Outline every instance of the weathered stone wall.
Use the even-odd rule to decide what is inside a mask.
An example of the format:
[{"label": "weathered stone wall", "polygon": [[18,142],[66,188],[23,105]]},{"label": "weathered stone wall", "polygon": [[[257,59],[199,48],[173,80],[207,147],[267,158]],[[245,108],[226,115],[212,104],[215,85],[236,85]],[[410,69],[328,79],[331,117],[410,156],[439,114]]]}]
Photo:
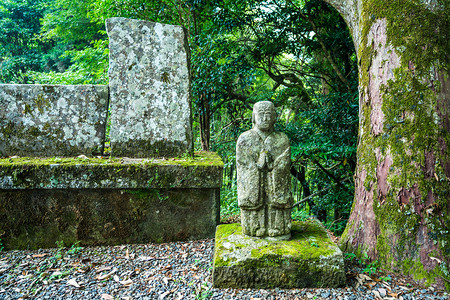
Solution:
[{"label": "weathered stone wall", "polygon": [[74,156],[82,154],[89,155],[100,153],[103,151],[108,102],[108,87],[87,85],[82,86],[12,85],[0,85],[0,156],[41,156],[45,157],[60,156]]},{"label": "weathered stone wall", "polygon": [[217,214],[219,207],[219,188],[209,189],[76,189],[71,190],[51,189],[47,190],[39,189],[31,189],[15,191],[11,190],[0,190],[0,217],[2,221],[0,227],[2,234],[1,239],[6,249],[31,249],[55,247],[57,241],[63,241],[69,245],[79,241],[83,245],[111,245],[135,243],[164,242],[213,238],[218,219]]},{"label": "weathered stone wall", "polygon": [[[0,238],[7,249],[54,247],[57,240],[70,244],[79,241],[84,245],[157,242],[209,238],[213,238],[220,214],[220,191],[223,163],[215,153],[199,153],[193,156],[192,126],[190,96],[189,54],[184,28],[180,27],[120,18],[107,20],[107,28],[110,39],[110,86],[0,85],[0,157],[11,156],[0,161]],[[72,157],[80,155],[102,154],[104,142],[109,96],[111,100],[111,135],[112,155],[123,158]]]},{"label": "weathered stone wall", "polygon": [[111,245],[125,243],[141,243],[212,238],[219,220],[220,204],[220,192],[223,164],[219,156],[213,153],[197,153],[193,159],[173,159],[152,161],[111,159],[52,158],[48,159],[12,158],[0,159],[0,238],[7,249],[20,249],[54,247],[56,241],[62,240],[69,244],[80,241],[82,245]]},{"label": "weathered stone wall", "polygon": [[106,28],[109,36],[110,56],[109,76],[110,80],[111,114],[111,147],[113,156],[142,157],[174,157],[187,153],[191,154],[193,150],[190,93],[189,50],[185,31],[183,27],[122,18],[111,18],[106,21]]}]

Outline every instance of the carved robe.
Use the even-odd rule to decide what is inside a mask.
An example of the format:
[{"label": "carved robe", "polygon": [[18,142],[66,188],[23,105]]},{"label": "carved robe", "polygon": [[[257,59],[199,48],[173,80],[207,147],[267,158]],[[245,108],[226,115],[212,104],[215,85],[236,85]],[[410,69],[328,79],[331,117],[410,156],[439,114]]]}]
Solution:
[{"label": "carved robe", "polygon": [[290,180],[290,145],[287,136],[280,132],[272,132],[266,137],[261,136],[257,130],[253,129],[243,133],[238,139],[236,152],[237,170],[238,203],[241,209],[241,221],[244,234],[252,236],[278,236],[290,234],[291,222],[291,210],[293,203]]}]

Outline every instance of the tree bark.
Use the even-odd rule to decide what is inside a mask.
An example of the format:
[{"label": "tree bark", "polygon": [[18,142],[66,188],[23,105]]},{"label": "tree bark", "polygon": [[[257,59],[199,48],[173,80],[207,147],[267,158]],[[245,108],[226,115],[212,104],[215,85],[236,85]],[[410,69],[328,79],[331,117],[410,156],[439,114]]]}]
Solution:
[{"label": "tree bark", "polygon": [[373,259],[378,259],[384,268],[396,270],[432,284],[449,289],[450,253],[450,100],[448,28],[449,22],[449,1],[433,0],[428,1],[412,0],[391,1],[383,0],[326,0],[340,12],[349,26],[358,55],[359,69],[359,139],[355,180],[355,196],[351,215],[341,241],[345,251],[360,254],[365,252]]},{"label": "tree bark", "polygon": [[200,126],[201,146],[203,151],[209,151],[210,149],[210,113],[209,96],[210,95],[202,94],[200,98],[199,120]]}]

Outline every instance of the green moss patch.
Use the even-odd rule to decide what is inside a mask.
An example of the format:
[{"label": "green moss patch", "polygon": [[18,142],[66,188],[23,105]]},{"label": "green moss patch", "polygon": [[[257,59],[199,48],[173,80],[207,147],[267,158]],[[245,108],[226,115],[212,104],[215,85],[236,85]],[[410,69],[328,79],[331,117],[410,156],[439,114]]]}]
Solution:
[{"label": "green moss patch", "polygon": [[7,189],[20,189],[41,188],[45,189],[60,188],[163,188],[167,189],[174,188],[216,188],[221,186],[223,163],[217,154],[209,152],[196,152],[193,158],[185,157],[166,159],[141,159],[119,158],[89,158],[85,157],[65,158],[27,158],[8,158],[0,159],[0,188]]}]

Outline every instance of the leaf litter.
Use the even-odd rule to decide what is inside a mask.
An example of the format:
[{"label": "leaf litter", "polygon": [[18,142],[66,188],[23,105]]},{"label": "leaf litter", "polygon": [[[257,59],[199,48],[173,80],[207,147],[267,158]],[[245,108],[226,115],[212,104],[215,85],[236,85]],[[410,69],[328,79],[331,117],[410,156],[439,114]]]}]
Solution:
[{"label": "leaf litter", "polygon": [[[346,260],[347,283],[345,287],[333,289],[263,289],[259,290],[243,289],[216,289],[212,287],[212,265],[214,241],[210,239],[198,241],[158,244],[126,245],[107,247],[86,247],[72,252],[67,248],[60,248],[31,251],[0,251],[0,299],[167,299],[335,299],[339,300],[350,299],[396,299],[400,300],[419,299],[434,299],[441,300],[448,299],[448,294],[433,287],[425,288],[408,278],[393,274],[366,274],[360,266]],[[390,279],[381,281],[380,277]]]}]

